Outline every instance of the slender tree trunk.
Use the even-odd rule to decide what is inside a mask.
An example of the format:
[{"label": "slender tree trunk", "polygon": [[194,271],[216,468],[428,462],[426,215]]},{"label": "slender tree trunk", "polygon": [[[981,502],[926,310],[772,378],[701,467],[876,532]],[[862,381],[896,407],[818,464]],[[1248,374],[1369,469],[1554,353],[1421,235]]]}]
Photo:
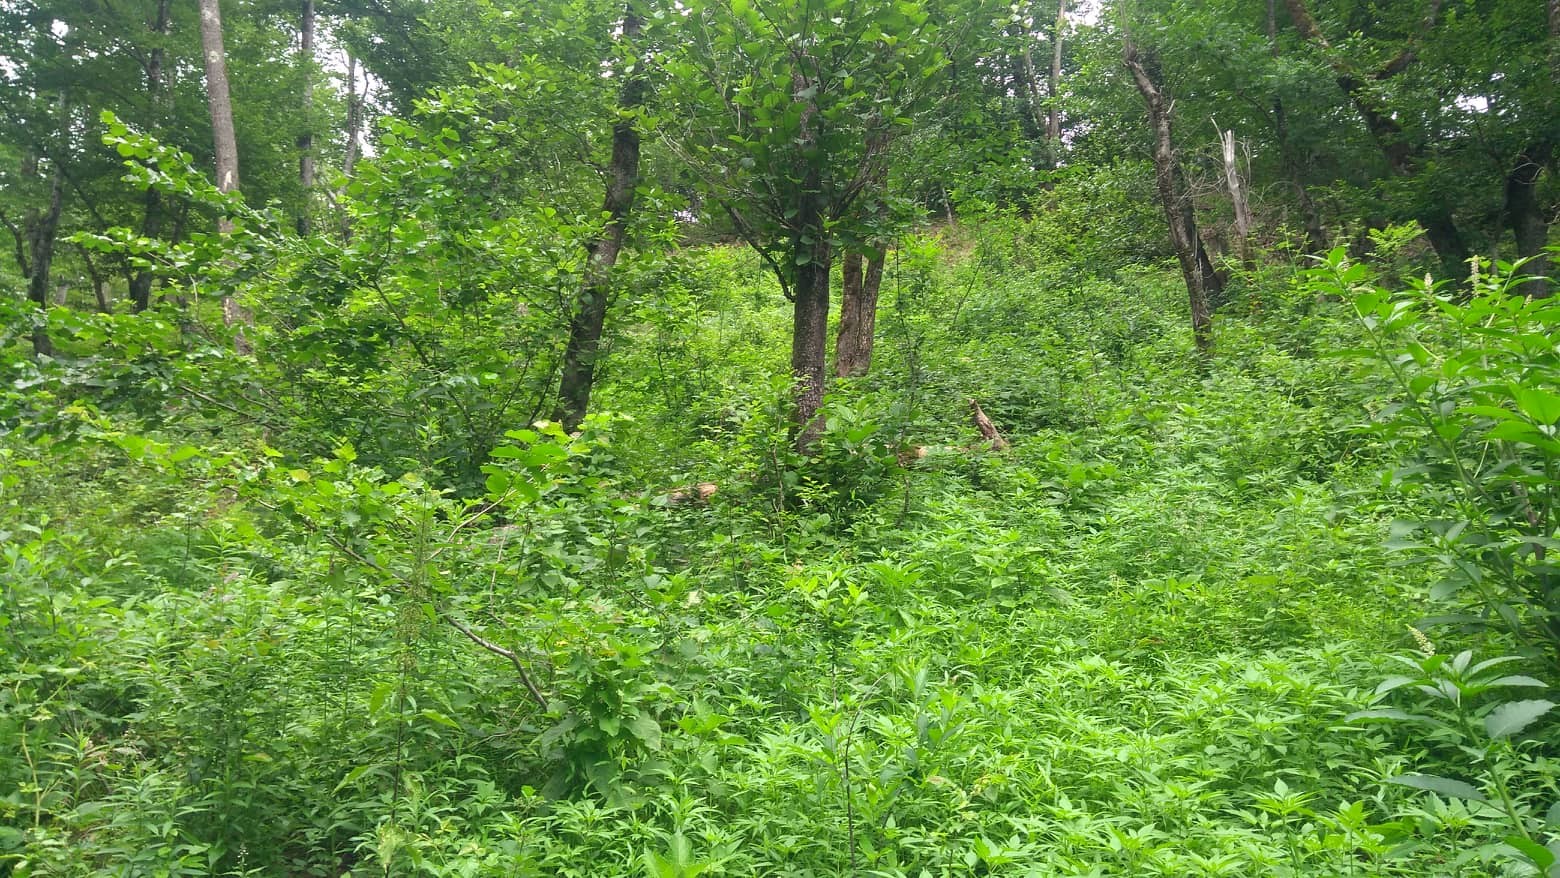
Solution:
[{"label": "slender tree trunk", "polygon": [[352,176],[358,156],[360,130],[362,122],[363,98],[357,91],[357,59],[349,54],[346,80],[347,90],[345,129],[346,140],[343,158],[343,172],[348,177]]},{"label": "slender tree trunk", "polygon": [[107,287],[105,279],[94,273],[92,277],[95,301],[100,312],[106,314],[111,313],[113,307],[107,292]]},{"label": "slender tree trunk", "polygon": [[1124,42],[1124,61],[1146,103],[1154,140],[1153,156],[1157,191],[1167,218],[1172,246],[1177,256],[1188,292],[1194,340],[1198,351],[1205,355],[1211,353],[1213,345],[1210,298],[1223,291],[1199,238],[1191,199],[1185,191],[1174,153],[1169,103],[1158,80],[1157,66],[1152,58],[1144,58],[1129,37]]},{"label": "slender tree trunk", "polygon": [[1053,151],[1053,158],[1060,151],[1061,135],[1061,122],[1059,96],[1063,56],[1063,41],[1067,11],[1067,0],[1059,0],[1058,12],[1052,34],[1052,56],[1048,82],[1048,94],[1049,98],[1047,136]]},{"label": "slender tree trunk", "polygon": [[[170,0],[158,0],[155,20],[151,28],[154,42],[145,68],[150,108],[156,124],[160,126],[163,121],[165,105],[164,65],[165,49],[163,43],[168,34],[170,26]],[[140,232],[142,237],[154,239],[161,233],[163,210],[160,193],[154,187],[148,187],[143,197],[144,211]],[[134,271],[128,281],[132,310],[137,313],[146,310],[150,305],[154,276],[150,268],[141,268]]]},{"label": "slender tree trunk", "polygon": [[[1317,207],[1304,181],[1303,164],[1294,154],[1294,147],[1288,138],[1287,115],[1282,98],[1275,94],[1272,103],[1275,134],[1279,150],[1281,164],[1295,193],[1306,237],[1307,250],[1311,253],[1319,253],[1327,250],[1327,236]],[[1266,26],[1271,55],[1275,59],[1280,58],[1280,49],[1277,37],[1277,6],[1280,0],[1267,0],[1267,13]]]},{"label": "slender tree trunk", "polygon": [[1235,225],[1238,238],[1237,247],[1242,264],[1248,271],[1255,267],[1255,262],[1252,249],[1253,220],[1245,187],[1240,171],[1233,129],[1219,132],[1226,185],[1231,198]]},{"label": "slender tree trunk", "polygon": [[1020,119],[1024,137],[1032,142],[1039,142],[1045,135],[1042,101],[1031,45],[1031,35],[1017,24],[1008,29],[1009,36],[1016,41],[1021,41],[1021,48],[1009,59],[1012,70],[1013,89],[1020,101],[1022,109]]},{"label": "slender tree trunk", "polygon": [[307,235],[311,232],[312,192],[315,176],[313,121],[315,56],[314,51],[316,14],[314,0],[302,0],[300,28],[300,53],[304,75],[302,87],[302,107],[305,129],[298,139],[299,157],[299,176],[303,202],[297,220],[297,228],[300,235]]},{"label": "slender tree trunk", "polygon": [[[563,364],[558,409],[555,417],[569,431],[576,429],[587,413],[610,296],[612,272],[622,248],[638,182],[641,140],[634,114],[644,103],[646,84],[642,75],[625,73],[618,100],[620,115],[613,129],[612,152],[602,210],[609,218],[601,234],[587,246],[587,267],[575,307]],[[622,18],[622,38],[626,46],[633,47],[641,30],[641,20],[630,8]]]},{"label": "slender tree trunk", "polygon": [[836,345],[834,372],[837,377],[845,378],[863,375],[869,373],[873,350],[877,301],[884,269],[885,253],[881,248],[866,256],[864,273],[862,253],[851,251],[843,257],[840,322]]},{"label": "slender tree trunk", "polygon": [[836,342],[834,373],[836,377],[849,377],[852,366],[851,354],[859,331],[859,303],[863,280],[864,259],[860,250],[848,249],[841,256],[841,308],[838,334]]},{"label": "slender tree trunk", "polygon": [[[200,30],[209,113],[213,132],[217,188],[225,194],[239,189],[238,154],[233,122],[232,105],[226,68],[219,0],[200,0]],[[227,219],[218,221],[222,231],[231,231],[231,225]]]},{"label": "slender tree trunk", "polygon": [[[349,178],[353,175],[358,153],[358,141],[363,109],[362,101],[357,92],[357,62],[355,57],[349,54],[346,81],[347,87],[345,129],[346,140],[342,166],[343,176]],[[338,205],[339,221],[342,241],[350,241],[352,234],[351,218],[344,205]]]},{"label": "slender tree trunk", "polygon": [[[219,0],[200,0],[200,29],[209,111],[213,132],[217,185],[219,192],[228,193],[239,190],[239,172],[237,148],[226,68]],[[232,296],[223,296],[221,304],[224,323],[229,326],[250,323],[249,316]],[[250,347],[241,327],[235,332],[234,347],[240,353],[249,353]],[[226,235],[232,231],[232,222],[225,215],[218,219],[219,232]]]},{"label": "slender tree trunk", "polygon": [[[49,305],[49,283],[63,200],[63,172],[57,162],[51,162],[49,202],[45,210],[33,213],[29,218],[27,233],[30,244],[29,300],[45,313]],[[43,321],[34,327],[33,338],[34,354],[40,356],[52,355],[54,350]]]}]

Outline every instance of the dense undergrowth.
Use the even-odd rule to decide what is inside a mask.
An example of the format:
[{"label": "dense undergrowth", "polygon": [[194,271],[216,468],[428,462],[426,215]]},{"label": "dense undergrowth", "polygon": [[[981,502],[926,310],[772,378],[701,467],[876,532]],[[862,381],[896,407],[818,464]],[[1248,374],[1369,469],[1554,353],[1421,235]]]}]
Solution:
[{"label": "dense undergrowth", "polygon": [[[680,254],[680,285],[640,302],[611,343],[599,404],[580,436],[512,422],[473,482],[469,461],[451,467],[437,435],[371,448],[348,442],[350,411],[289,432],[242,405],[245,365],[217,346],[160,350],[103,382],[89,365],[11,363],[0,455],[4,464],[0,724],[0,870],[17,875],[1464,875],[1531,874],[1544,840],[1544,814],[1557,799],[1552,741],[1477,748],[1472,737],[1364,715],[1396,652],[1446,674],[1405,626],[1430,613],[1436,570],[1395,563],[1393,522],[1434,515],[1436,496],[1387,477],[1401,448],[1361,426],[1398,398],[1389,371],[1339,354],[1370,344],[1348,296],[1277,266],[1239,280],[1220,314],[1217,357],[1204,365],[1192,353],[1176,275],[1091,239],[1061,235],[1042,219],[991,219],[912,239],[891,255],[873,373],[835,393],[816,461],[789,451],[784,406],[785,316],[760,264],[746,252],[718,247]],[[1435,652],[1513,652],[1501,634],[1464,626],[1431,631]],[[977,398],[1014,444],[1002,453],[980,447],[968,425],[968,400]],[[709,504],[667,502],[671,489],[701,481],[719,486]],[[75,336],[84,356],[113,331],[82,315]],[[1388,778],[1464,777],[1491,797]],[[916,444],[928,450],[907,466],[895,456]],[[1505,673],[1546,673],[1531,657]]]}]

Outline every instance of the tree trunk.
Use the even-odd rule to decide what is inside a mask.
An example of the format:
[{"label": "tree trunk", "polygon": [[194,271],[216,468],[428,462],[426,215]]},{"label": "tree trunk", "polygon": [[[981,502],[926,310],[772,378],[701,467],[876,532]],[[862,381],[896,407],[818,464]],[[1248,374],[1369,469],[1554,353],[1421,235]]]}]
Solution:
[{"label": "tree trunk", "polygon": [[313,112],[315,56],[314,47],[316,14],[314,0],[302,0],[300,31],[300,53],[304,75],[302,90],[302,107],[305,129],[298,139],[299,157],[299,177],[303,200],[297,220],[297,230],[300,235],[309,235],[311,227],[312,190],[314,186],[315,166],[313,151]]},{"label": "tree trunk", "polygon": [[1515,238],[1517,257],[1525,261],[1517,270],[1520,275],[1530,278],[1518,286],[1519,293],[1536,298],[1547,298],[1552,291],[1548,276],[1550,263],[1545,250],[1548,239],[1548,225],[1544,210],[1537,197],[1537,184],[1551,151],[1549,144],[1540,144],[1523,151],[1506,179],[1504,212]]},{"label": "tree trunk", "polygon": [[[170,0],[159,0],[152,29],[154,43],[145,68],[150,107],[155,123],[161,126],[165,104],[165,92],[163,73],[165,50],[163,45],[170,28]],[[144,211],[140,232],[141,237],[155,239],[160,235],[163,216],[161,196],[157,189],[148,187],[143,197]],[[149,308],[155,278],[150,268],[141,268],[134,271],[128,281],[132,310],[138,313]]]},{"label": "tree trunk", "polygon": [[1441,275],[1461,283],[1469,277],[1470,270],[1468,262],[1471,255],[1467,244],[1448,207],[1438,205],[1423,212],[1416,218],[1425,230],[1425,236],[1441,263]]},{"label": "tree trunk", "polygon": [[1253,255],[1251,238],[1254,224],[1244,184],[1240,171],[1233,129],[1219,132],[1226,184],[1231,198],[1238,241],[1237,246],[1242,263],[1248,271],[1254,268],[1255,262]]},{"label": "tree trunk", "polygon": [[1020,119],[1024,137],[1031,142],[1039,142],[1045,135],[1042,102],[1031,46],[1031,35],[1017,24],[1007,30],[1010,37],[1023,43],[1021,49],[1011,57],[1013,89],[1020,100],[1022,111]]},{"label": "tree trunk", "polygon": [[1060,151],[1061,127],[1059,101],[1059,93],[1063,55],[1063,35],[1066,23],[1067,0],[1059,0],[1058,11],[1052,35],[1052,56],[1048,82],[1049,102],[1048,113],[1047,136],[1053,151],[1053,158]]},{"label": "tree trunk", "polygon": [[[1318,209],[1304,181],[1303,164],[1294,154],[1294,147],[1289,141],[1286,110],[1281,97],[1275,94],[1272,102],[1274,127],[1281,163],[1295,192],[1306,237],[1307,252],[1320,253],[1327,249],[1327,238]],[[1281,57],[1277,34],[1277,5],[1280,0],[1267,0],[1267,14],[1266,25],[1271,54],[1274,59]]]},{"label": "tree trunk", "polygon": [[808,451],[823,429],[818,417],[826,385],[826,360],[827,330],[830,301],[830,247],[820,214],[814,209],[816,221],[811,236],[798,235],[795,240],[793,261],[806,260],[806,264],[797,266],[794,285],[793,330],[791,367],[797,382],[795,424],[798,431],[796,443],[799,450]]},{"label": "tree trunk", "polygon": [[[1334,71],[1336,83],[1360,114],[1392,171],[1399,176],[1412,177],[1418,170],[1420,157],[1416,148],[1406,140],[1406,133],[1390,112],[1379,108],[1365,82],[1333,49],[1321,31],[1304,0],[1284,0],[1292,22],[1302,37],[1324,50]],[[1468,278],[1470,253],[1449,207],[1441,205],[1423,211],[1415,217],[1426,231],[1426,237],[1442,263],[1443,274],[1460,282]],[[1412,47],[1395,56],[1368,79],[1379,82],[1389,79],[1411,66],[1418,57]],[[1440,10],[1439,0],[1433,0],[1422,27],[1426,32],[1435,26]]]},{"label": "tree trunk", "polygon": [[868,255],[863,273],[863,256],[857,252],[849,252],[843,258],[841,312],[834,370],[837,377],[848,378],[867,374],[870,369],[874,338],[876,306],[884,268],[885,253],[880,249]]},{"label": "tree trunk", "polygon": [[[29,217],[27,232],[30,248],[29,300],[35,304],[41,312],[46,312],[49,305],[49,283],[60,217],[63,204],[63,172],[57,162],[51,162],[49,204],[43,212],[35,212]],[[33,336],[34,354],[40,356],[52,355],[54,349],[47,333],[46,322],[41,321],[34,327]]]},{"label": "tree trunk", "polygon": [[[342,167],[343,177],[352,178],[358,153],[358,142],[363,106],[356,89],[357,71],[357,60],[349,53],[346,77],[347,94],[346,99],[345,134],[345,145]],[[350,241],[352,234],[351,218],[344,205],[338,205],[340,230],[343,241]]]},{"label": "tree trunk", "polygon": [[[626,73],[618,98],[619,117],[613,128],[612,154],[608,170],[603,211],[609,218],[601,234],[587,246],[587,266],[574,312],[562,370],[559,405],[555,417],[568,432],[576,429],[587,413],[611,289],[612,272],[623,245],[638,183],[641,139],[633,113],[643,105],[646,85],[642,74]],[[622,40],[632,49],[641,29],[641,19],[630,8],[622,18]]]},{"label": "tree trunk", "polygon": [[[219,0],[200,0],[200,30],[209,113],[213,132],[217,188],[225,194],[239,189],[239,173],[237,148],[233,122],[232,105],[226,68]],[[231,231],[231,223],[224,218],[218,222],[222,232]]]},{"label": "tree trunk", "polygon": [[1223,291],[1199,238],[1192,203],[1184,188],[1174,153],[1169,104],[1158,81],[1158,73],[1153,58],[1143,58],[1130,38],[1124,40],[1124,61],[1145,101],[1154,138],[1153,158],[1157,191],[1167,218],[1172,246],[1177,256],[1188,292],[1194,339],[1198,351],[1205,355],[1212,352],[1213,343],[1209,297]]},{"label": "tree trunk", "polygon": [[[219,192],[228,193],[239,190],[239,173],[237,149],[225,60],[219,0],[200,0],[200,29],[209,111],[213,132],[217,186]],[[230,296],[223,296],[221,303],[224,325],[249,324],[249,314]],[[250,347],[241,327],[235,331],[234,346],[239,353],[249,353]],[[226,235],[232,231],[232,222],[224,215],[218,219],[219,232]]]},{"label": "tree trunk", "polygon": [[823,428],[819,414],[827,380],[827,329],[830,299],[831,249],[823,200],[823,179],[817,127],[816,89],[799,70],[793,74],[793,99],[803,103],[799,128],[801,170],[794,219],[790,226],[792,237],[788,264],[793,275],[793,330],[791,367],[795,381],[795,443],[798,451],[809,452]]},{"label": "tree trunk", "polygon": [[357,71],[357,62],[355,57],[349,54],[346,79],[347,91],[345,126],[346,143],[343,158],[343,174],[348,177],[352,175],[358,155],[362,108],[362,99],[356,91]]}]

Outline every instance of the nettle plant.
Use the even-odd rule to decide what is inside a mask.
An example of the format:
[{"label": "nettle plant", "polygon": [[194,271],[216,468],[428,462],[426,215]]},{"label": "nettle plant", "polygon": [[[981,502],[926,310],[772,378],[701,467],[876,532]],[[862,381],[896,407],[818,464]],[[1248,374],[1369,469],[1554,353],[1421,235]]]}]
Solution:
[{"label": "nettle plant", "polygon": [[[1458,868],[1472,862],[1515,861],[1533,867],[1544,876],[1560,876],[1560,793],[1555,789],[1553,763],[1543,757],[1534,744],[1542,738],[1532,731],[1558,705],[1549,699],[1519,697],[1526,690],[1544,690],[1548,685],[1533,677],[1508,672],[1521,656],[1500,656],[1475,662],[1472,650],[1452,656],[1437,654],[1433,645],[1418,629],[1411,629],[1421,648],[1417,656],[1393,656],[1408,672],[1385,679],[1377,688],[1373,707],[1350,715],[1349,721],[1388,720],[1411,724],[1419,731],[1423,746],[1432,753],[1459,754],[1474,782],[1430,773],[1406,773],[1387,778],[1386,782],[1429,792],[1466,803],[1460,819],[1447,819],[1446,813],[1429,812],[1397,823],[1397,841],[1409,843],[1415,830],[1426,835],[1463,824],[1480,826],[1497,840],[1467,848],[1458,856]],[[1411,710],[1390,706],[1397,693],[1419,693]],[[1440,812],[1449,810],[1437,800]]]},{"label": "nettle plant", "polygon": [[1371,429],[1407,459],[1393,479],[1432,500],[1437,516],[1398,524],[1390,547],[1442,566],[1446,575],[1430,590],[1431,599],[1450,603],[1454,612],[1425,623],[1492,626],[1513,636],[1525,652],[1560,668],[1560,576],[1550,552],[1556,551],[1556,502],[1560,484],[1560,352],[1553,341],[1560,330],[1560,300],[1525,298],[1517,289],[1526,278],[1504,265],[1476,270],[1467,289],[1444,286],[1427,279],[1403,291],[1380,287],[1366,266],[1352,262],[1338,248],[1308,278],[1311,291],[1353,302],[1370,348],[1352,353],[1382,368],[1396,387],[1397,399],[1379,410]]}]

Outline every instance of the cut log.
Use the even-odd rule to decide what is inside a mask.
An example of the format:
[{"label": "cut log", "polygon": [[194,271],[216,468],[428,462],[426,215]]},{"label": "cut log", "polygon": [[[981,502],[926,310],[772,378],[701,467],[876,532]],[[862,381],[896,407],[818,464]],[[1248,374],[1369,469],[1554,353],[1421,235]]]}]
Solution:
[{"label": "cut log", "polygon": [[657,505],[676,506],[706,505],[718,491],[718,486],[714,483],[704,482],[671,490],[661,498],[662,502]]},{"label": "cut log", "polygon": [[993,451],[1004,451],[1011,445],[1001,434],[976,400],[971,398],[970,403],[973,424]]}]

